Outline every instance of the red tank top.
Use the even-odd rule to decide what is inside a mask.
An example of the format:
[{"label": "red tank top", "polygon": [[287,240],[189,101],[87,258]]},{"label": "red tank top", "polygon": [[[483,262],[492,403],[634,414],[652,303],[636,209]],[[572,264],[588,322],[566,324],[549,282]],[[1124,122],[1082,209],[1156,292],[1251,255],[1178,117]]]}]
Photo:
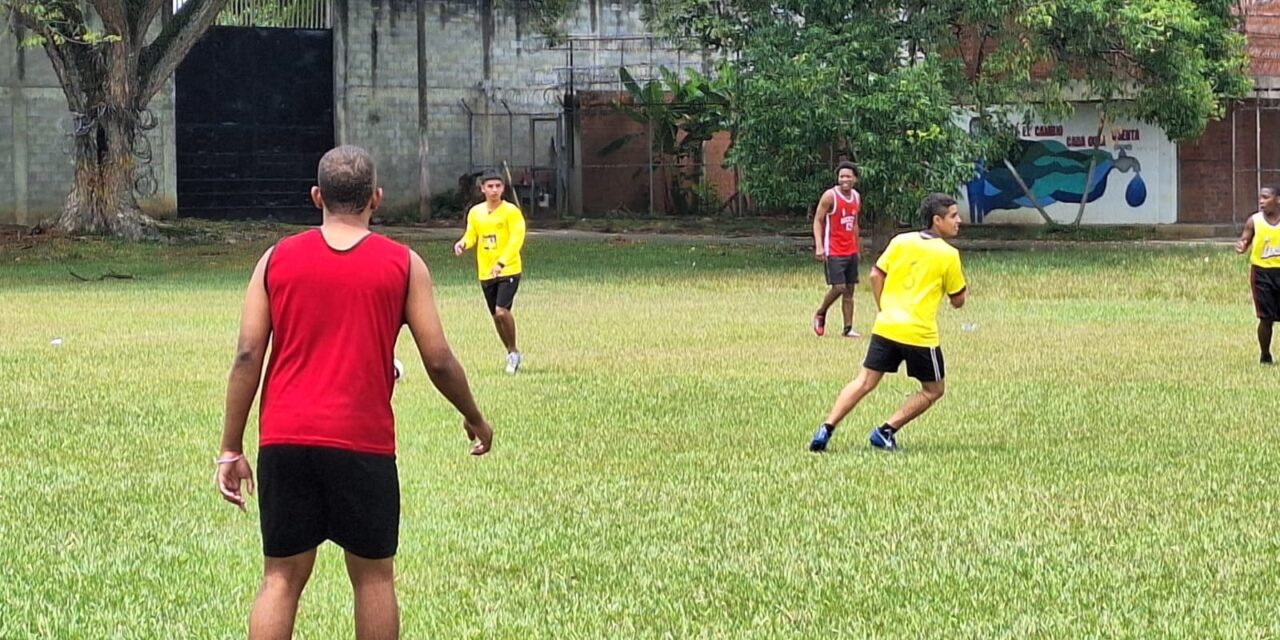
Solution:
[{"label": "red tank top", "polygon": [[409,269],[409,253],[407,247],[372,232],[347,251],[331,249],[318,228],[279,240],[268,261],[265,277],[272,325],[271,351],[260,407],[260,445],[285,444],[319,446],[386,455],[395,453],[394,419],[391,407],[394,347],[404,319]]},{"label": "red tank top", "polygon": [[832,188],[833,200],[833,208],[826,217],[824,247],[828,257],[846,257],[858,254],[858,234],[859,228],[858,219],[860,212],[860,194],[854,189],[847,200],[840,192],[839,188]]}]

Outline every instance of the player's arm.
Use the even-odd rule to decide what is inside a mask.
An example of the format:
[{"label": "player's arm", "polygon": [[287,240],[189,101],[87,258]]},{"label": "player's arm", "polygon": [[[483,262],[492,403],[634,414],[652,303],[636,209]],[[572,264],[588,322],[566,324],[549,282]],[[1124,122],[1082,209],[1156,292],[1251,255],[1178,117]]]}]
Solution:
[{"label": "player's arm", "polygon": [[272,332],[269,301],[265,284],[266,269],[272,252],[270,248],[259,260],[249,282],[243,305],[238,340],[228,381],[223,432],[217,462],[216,481],[223,498],[244,510],[244,499],[241,493],[241,482],[247,483],[248,494],[253,494],[252,470],[243,456],[243,438],[248,416],[259,387],[264,359]]},{"label": "player's arm", "polygon": [[890,271],[899,267],[897,263],[900,253],[898,236],[891,238],[882,254],[870,270],[871,287],[874,301],[878,311],[881,307],[880,302],[886,278]]},{"label": "player's arm", "polygon": [[870,280],[873,297],[877,310],[880,310],[880,301],[887,273],[877,264],[870,271]]},{"label": "player's arm", "polygon": [[962,266],[957,253],[944,276],[943,285],[952,307],[958,309],[964,306],[967,296],[967,282],[964,276]]},{"label": "player's arm", "polygon": [[454,251],[455,255],[459,255],[476,244],[477,240],[477,233],[473,221],[474,215],[469,211],[467,215],[467,220],[464,235],[454,244]]},{"label": "player's arm", "polygon": [[410,251],[409,291],[406,299],[405,316],[427,373],[433,384],[464,418],[464,427],[469,437],[479,442],[472,449],[472,455],[482,455],[490,450],[493,432],[475,402],[464,371],[447,342],[435,303],[431,278],[424,261],[416,252]]},{"label": "player's arm", "polygon": [[508,240],[500,255],[497,264],[498,269],[504,268],[516,259],[522,249],[526,234],[526,223],[520,210],[514,206],[508,216]]},{"label": "player's arm", "polygon": [[815,258],[819,260],[825,260],[825,249],[823,240],[825,233],[826,218],[829,214],[834,206],[834,200],[831,190],[827,190],[821,197],[816,207],[812,227],[813,233]]},{"label": "player's arm", "polygon": [[1254,216],[1250,216],[1246,221],[1242,234],[1235,246],[1237,253],[1244,254],[1249,248],[1252,242],[1255,231],[1254,222]]}]

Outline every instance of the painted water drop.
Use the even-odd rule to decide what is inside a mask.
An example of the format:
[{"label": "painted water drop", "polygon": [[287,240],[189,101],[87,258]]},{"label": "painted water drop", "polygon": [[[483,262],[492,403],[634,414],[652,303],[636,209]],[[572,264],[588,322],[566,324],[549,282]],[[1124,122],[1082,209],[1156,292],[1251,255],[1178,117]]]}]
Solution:
[{"label": "painted water drop", "polygon": [[1137,173],[1130,182],[1126,188],[1125,199],[1129,206],[1134,207],[1138,207],[1144,204],[1147,197],[1147,190],[1140,173]]}]

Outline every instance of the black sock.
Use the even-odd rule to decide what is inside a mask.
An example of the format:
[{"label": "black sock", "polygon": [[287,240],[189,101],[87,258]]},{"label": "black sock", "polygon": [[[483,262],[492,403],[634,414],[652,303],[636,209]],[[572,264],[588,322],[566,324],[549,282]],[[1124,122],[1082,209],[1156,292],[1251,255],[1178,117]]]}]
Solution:
[{"label": "black sock", "polygon": [[828,423],[823,422],[821,426],[826,427],[829,432],[834,432],[836,426]]},{"label": "black sock", "polygon": [[845,325],[843,329],[843,334],[848,335],[852,330],[853,329],[852,325]]},{"label": "black sock", "polygon": [[881,431],[887,431],[891,435],[895,435],[898,430],[898,428],[892,426],[888,423],[884,423],[880,428]]},{"label": "black sock", "polygon": [[1260,362],[1264,364],[1273,364],[1273,359],[1271,353],[1263,353],[1260,358]]}]

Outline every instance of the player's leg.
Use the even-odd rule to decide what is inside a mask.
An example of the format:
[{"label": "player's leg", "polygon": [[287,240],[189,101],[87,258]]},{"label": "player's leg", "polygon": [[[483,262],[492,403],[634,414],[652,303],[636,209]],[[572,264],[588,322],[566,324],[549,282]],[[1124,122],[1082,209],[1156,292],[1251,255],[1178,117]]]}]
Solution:
[{"label": "player's leg", "polygon": [[856,377],[847,384],[839,393],[826,419],[818,428],[810,444],[810,451],[819,452],[825,451],[834,431],[841,421],[856,407],[859,402],[877,386],[885,373],[897,370],[901,363],[901,355],[893,348],[892,343],[879,336],[873,335],[862,367]]},{"label": "player's leg", "polygon": [[520,276],[513,276],[498,285],[493,318],[499,334],[507,351],[507,373],[515,373],[519,368],[521,361],[521,355],[517,346],[516,337],[516,324],[512,310],[515,295],[518,290],[520,280]]},{"label": "player's leg", "polygon": [[827,417],[825,423],[834,428],[856,407],[858,403],[878,385],[883,376],[883,372],[873,370],[864,366],[855,378],[848,383],[839,393]]},{"label": "player's leg", "polygon": [[258,493],[264,557],[264,573],[262,583],[251,612],[249,623],[251,640],[291,638],[299,600],[311,573],[318,545],[324,540],[322,488],[319,484],[311,466],[311,448],[290,446],[266,446],[259,451],[259,482]]},{"label": "player's leg", "polygon": [[264,573],[262,583],[251,610],[248,636],[250,640],[288,640],[292,636],[299,600],[313,568],[316,555],[316,547],[288,557],[265,557],[264,562]]},{"label": "player's leg", "polygon": [[813,318],[813,329],[816,335],[821,336],[825,334],[825,318],[829,309],[836,300],[843,296],[846,288],[843,276],[843,269],[841,259],[834,257],[828,257],[824,264],[824,270],[825,280],[829,287],[823,298],[821,303]]},{"label": "player's leg", "polygon": [[817,335],[822,336],[825,332],[825,320],[828,309],[833,305],[836,300],[843,296],[846,288],[844,285],[830,285],[818,309],[814,315],[814,330]]},{"label": "player's leg", "polygon": [[854,293],[855,287],[858,282],[858,257],[854,255],[848,259],[844,269],[844,280],[846,284],[846,288],[842,295],[842,307],[844,326],[842,333],[843,337],[855,338],[862,337],[853,329],[854,317]]},{"label": "player's leg", "polygon": [[1257,334],[1260,350],[1260,362],[1263,364],[1272,364],[1273,360],[1271,350],[1273,327],[1273,320],[1266,318],[1260,318],[1258,323]]},{"label": "player's leg", "polygon": [[346,565],[353,589],[356,636],[359,640],[396,638],[398,633],[398,609],[394,585],[394,557],[397,551],[400,513],[400,491],[395,457],[333,449],[325,451],[324,458],[328,471],[325,482],[325,490],[330,538],[345,550]]},{"label": "player's leg", "polygon": [[921,390],[907,398],[899,408],[883,425],[872,431],[869,440],[874,447],[890,450],[897,449],[896,434],[910,422],[925,412],[945,394],[945,364],[940,347],[920,347],[906,346],[905,353],[908,375],[921,382]]},{"label": "player's leg", "polygon": [[900,430],[913,420],[921,415],[942,398],[945,392],[945,383],[941,380],[929,382],[921,382],[921,390],[908,397],[900,407],[885,423],[896,431]]},{"label": "player's leg", "polygon": [[1276,275],[1277,270],[1267,269],[1251,266],[1250,271],[1251,292],[1255,308],[1255,314],[1258,319],[1257,336],[1260,352],[1260,363],[1272,365],[1273,361],[1270,347],[1272,340],[1272,330],[1275,319],[1280,316],[1280,284]]},{"label": "player's leg", "polygon": [[395,640],[399,635],[398,607],[394,582],[394,558],[369,559],[347,552],[345,557],[348,574],[354,591],[354,610],[356,639],[361,640]]}]

